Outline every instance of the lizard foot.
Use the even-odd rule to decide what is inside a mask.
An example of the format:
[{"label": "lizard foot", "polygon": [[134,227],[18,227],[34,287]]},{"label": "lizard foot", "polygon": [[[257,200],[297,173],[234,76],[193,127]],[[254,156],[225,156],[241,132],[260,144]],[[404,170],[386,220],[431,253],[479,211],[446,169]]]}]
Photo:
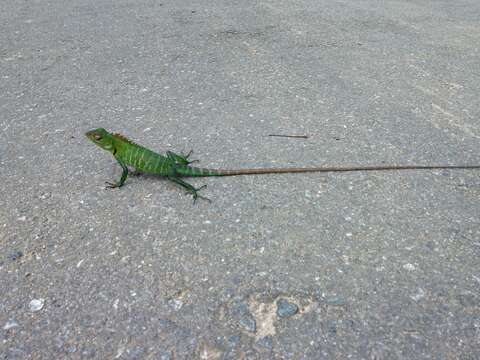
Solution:
[{"label": "lizard foot", "polygon": [[198,191],[207,187],[207,185],[204,185],[198,188],[194,189],[193,189],[190,191],[188,191],[192,194],[193,198],[194,205],[196,202],[197,198],[205,200],[211,203],[212,202],[209,198],[202,196],[198,194]]},{"label": "lizard foot", "polygon": [[122,186],[122,184],[108,182],[104,182],[108,185],[104,188],[107,189],[118,188]]},{"label": "lizard foot", "polygon": [[189,161],[188,159],[193,153],[193,149],[192,149],[187,153],[189,154],[184,155],[185,160],[187,161],[187,165],[192,164],[190,163],[201,162],[198,159]]}]

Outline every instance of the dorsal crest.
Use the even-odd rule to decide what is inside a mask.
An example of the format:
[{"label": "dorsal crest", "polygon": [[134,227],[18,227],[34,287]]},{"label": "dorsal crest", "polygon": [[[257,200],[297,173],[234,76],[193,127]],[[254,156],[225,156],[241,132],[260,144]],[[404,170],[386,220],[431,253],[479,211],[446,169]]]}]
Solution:
[{"label": "dorsal crest", "polygon": [[140,145],[134,142],[123,135],[119,133],[115,133],[111,135],[113,136],[113,137],[120,140],[130,144],[133,145],[140,146]]}]

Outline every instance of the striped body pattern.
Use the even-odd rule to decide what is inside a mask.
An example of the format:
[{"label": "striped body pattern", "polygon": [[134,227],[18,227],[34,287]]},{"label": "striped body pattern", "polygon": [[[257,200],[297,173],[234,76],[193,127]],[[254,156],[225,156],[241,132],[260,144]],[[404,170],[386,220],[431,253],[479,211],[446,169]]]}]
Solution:
[{"label": "striped body pattern", "polygon": [[162,176],[186,176],[190,177],[209,176],[218,176],[218,172],[214,170],[210,170],[201,168],[191,167],[186,164],[188,162],[183,155],[179,155],[172,153],[172,157],[165,156],[155,152],[136,143],[119,134],[111,134],[112,138],[112,147],[108,146],[107,150],[111,150],[115,158],[128,166],[132,167],[141,172],[151,174]]},{"label": "striped body pattern", "polygon": [[125,146],[123,144],[118,147],[117,153],[113,156],[115,156],[122,160],[125,164],[145,173],[156,174],[170,174],[172,167],[171,161],[168,158],[136,144]]},{"label": "striped body pattern", "polygon": [[215,176],[219,176],[217,171],[201,168],[189,166],[178,162],[166,156],[157,153],[137,144],[129,143],[127,147],[122,143],[123,139],[119,138],[115,138],[121,143],[117,145],[118,150],[116,156],[120,158],[126,165],[133,167],[141,172],[163,176],[177,176],[194,177]]}]

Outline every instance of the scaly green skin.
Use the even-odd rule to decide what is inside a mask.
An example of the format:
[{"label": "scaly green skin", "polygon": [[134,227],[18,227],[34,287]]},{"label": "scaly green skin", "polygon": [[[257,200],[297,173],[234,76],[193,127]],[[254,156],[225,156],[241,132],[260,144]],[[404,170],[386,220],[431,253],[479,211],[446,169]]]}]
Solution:
[{"label": "scaly green skin", "polygon": [[198,191],[206,186],[195,188],[190,184],[180,179],[183,176],[215,176],[215,171],[209,171],[207,172],[203,169],[188,166],[192,161],[187,160],[191,153],[184,155],[179,155],[172,152],[167,152],[165,157],[131,141],[119,134],[112,134],[102,128],[98,128],[87,132],[86,135],[90,140],[105,150],[110,151],[122,168],[123,170],[120,180],[114,183],[107,182],[109,188],[114,188],[123,186],[129,171],[127,166],[130,166],[141,172],[163,176],[183,187],[193,195],[195,201],[198,197],[207,199],[198,195]]},{"label": "scaly green skin", "polygon": [[189,166],[189,164],[196,161],[189,161],[188,157],[192,154],[180,155],[168,151],[165,157],[133,142],[119,134],[112,134],[101,127],[87,132],[86,136],[97,145],[113,154],[123,170],[120,180],[114,183],[107,182],[109,188],[122,187],[128,175],[128,166],[133,167],[140,172],[164,176],[184,188],[193,195],[194,201],[198,198],[208,199],[198,195],[198,191],[205,187],[196,188],[179,178],[184,177],[202,177],[281,173],[331,172],[363,171],[401,170],[424,169],[480,169],[480,165],[397,165],[334,167],[288,168],[263,168],[226,170],[214,169],[207,169]]}]

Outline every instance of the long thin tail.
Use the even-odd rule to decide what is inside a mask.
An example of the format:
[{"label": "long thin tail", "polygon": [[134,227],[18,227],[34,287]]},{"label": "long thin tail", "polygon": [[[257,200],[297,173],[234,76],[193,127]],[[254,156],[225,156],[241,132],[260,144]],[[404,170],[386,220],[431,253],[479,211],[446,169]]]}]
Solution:
[{"label": "long thin tail", "polygon": [[376,166],[356,166],[334,167],[322,167],[300,168],[293,167],[291,168],[258,168],[236,169],[210,169],[185,166],[179,169],[179,173],[184,176],[198,177],[215,176],[225,176],[248,175],[263,174],[286,173],[326,172],[342,172],[365,171],[385,171],[408,170],[414,170],[453,169],[480,169],[480,165],[378,165]]}]

